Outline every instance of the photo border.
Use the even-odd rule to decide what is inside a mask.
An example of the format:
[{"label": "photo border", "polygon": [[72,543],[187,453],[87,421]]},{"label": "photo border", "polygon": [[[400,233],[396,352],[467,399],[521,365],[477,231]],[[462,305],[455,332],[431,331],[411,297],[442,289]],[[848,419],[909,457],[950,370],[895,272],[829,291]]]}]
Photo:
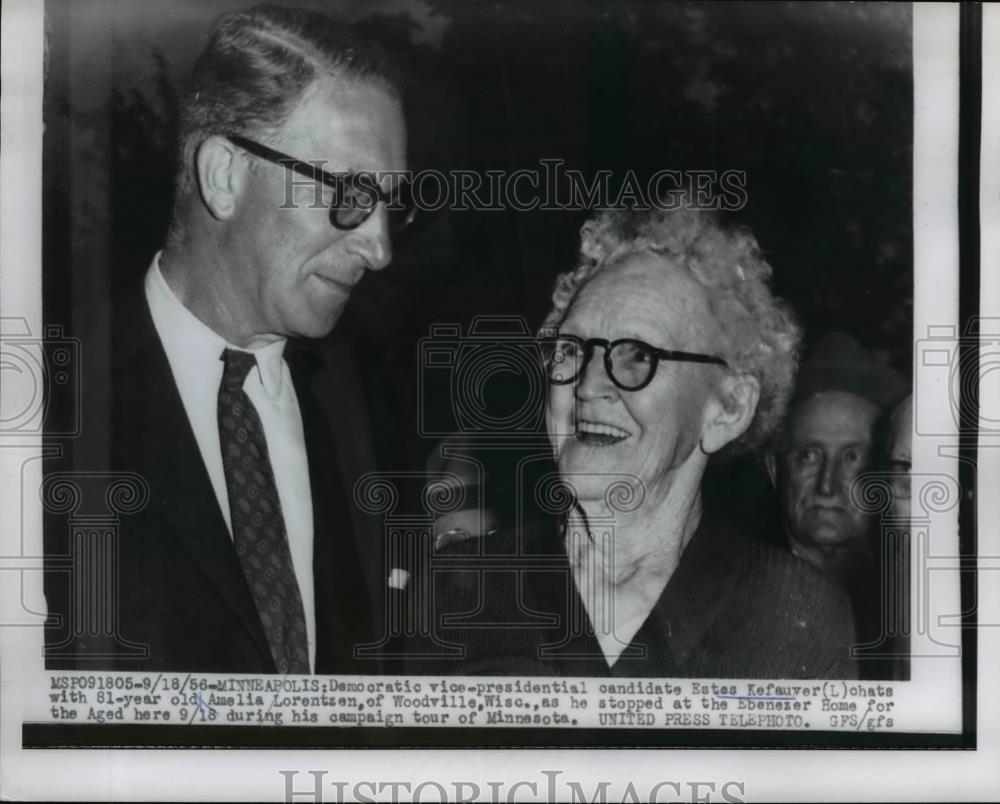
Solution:
[{"label": "photo border", "polygon": [[[962,325],[980,312],[980,225],[979,168],[981,144],[991,140],[978,136],[982,95],[980,73],[982,51],[976,47],[977,40],[981,43],[983,35],[983,10],[977,5],[963,4],[957,7],[938,6],[923,10],[914,7],[915,38],[918,17],[934,36],[942,37],[952,24],[960,30],[961,54],[957,61],[962,81],[958,95],[957,148],[958,181],[955,190],[957,207],[958,297],[958,323]],[[984,658],[980,653],[981,639],[976,627],[979,623],[977,603],[982,604],[978,579],[970,572],[962,572],[959,586],[963,612],[962,633],[962,682],[963,730],[961,735],[932,735],[913,733],[894,733],[863,735],[875,739],[851,746],[821,739],[843,735],[836,732],[802,732],[735,730],[722,733],[727,739],[711,748],[843,748],[944,748],[985,749],[985,742],[979,739],[979,728],[988,723],[989,744],[996,742],[995,721],[984,721],[978,714],[978,662]],[[3,119],[5,151],[3,155],[4,189],[4,225],[10,232],[10,220],[21,221],[36,214],[40,217],[40,182],[29,180],[34,166],[40,175],[40,145],[30,146],[30,135],[23,137],[24,122],[35,124],[36,143],[40,143],[41,109],[40,59],[37,76],[12,86],[9,74],[5,74]],[[21,225],[16,244],[7,236],[3,245],[2,293],[0,300],[4,315],[25,314],[36,324],[41,324],[41,295],[33,286],[40,273],[40,227],[25,235],[25,229],[32,229]],[[36,38],[41,28],[37,19],[31,19],[34,4],[25,0],[9,0],[4,6],[4,53],[9,54],[15,51],[29,59],[39,57],[41,51]],[[82,752],[79,762],[70,762],[70,749],[82,747],[87,735],[75,736],[74,729],[99,729],[106,735],[116,734],[122,742],[112,741],[114,745],[133,745],[122,729],[147,729],[138,726],[121,727],[117,726],[71,727],[57,726],[68,730],[59,742],[68,752],[59,751],[59,763],[79,765],[83,769],[93,762],[94,750]],[[499,747],[512,748],[507,738],[519,730],[491,728],[489,737],[479,742],[468,738],[478,729],[457,729],[455,742],[438,740],[424,746],[429,749],[452,748],[473,749]],[[962,556],[970,556],[974,567],[978,546],[983,547],[986,535],[982,530],[977,534],[975,500],[965,499],[959,513],[959,537]],[[37,730],[38,724],[24,724],[15,732],[11,730],[9,717],[5,714],[0,731],[0,751],[6,757],[21,760],[22,748],[11,750],[11,737],[22,740],[25,748],[37,748],[46,740],[53,744],[52,737],[42,738]],[[6,704],[21,678],[15,671],[12,682],[12,648],[25,643],[21,640],[12,640],[9,629],[1,635],[4,647],[0,661],[0,677]],[[691,743],[666,746],[659,742],[658,747],[686,748],[693,751],[703,747],[697,740],[709,732],[698,730],[602,730],[601,738],[610,733],[630,734],[636,732],[651,736],[696,736]],[[187,748],[203,747],[210,744],[217,748],[217,740],[199,743],[194,737],[204,730],[213,735],[229,729],[252,732],[256,737],[269,730],[253,727],[191,727],[192,740]],[[960,456],[976,460],[978,440],[967,433],[962,433]],[[960,477],[964,478],[963,488],[975,488],[977,464],[960,463]],[[989,23],[986,33],[987,42],[997,42],[998,15],[991,11],[986,16]],[[535,739],[546,730],[526,730],[527,735],[518,745],[524,749],[535,748],[542,742]],[[2,450],[4,478],[18,477],[19,473],[10,474],[12,448]],[[793,734],[811,736],[801,741],[771,743],[771,736],[789,737]],[[289,733],[327,731],[323,728],[298,729],[286,726],[272,730]],[[450,729],[412,729],[418,736],[446,733]],[[356,748],[399,748],[407,745],[373,745],[362,742]],[[262,748],[280,747],[263,739],[254,744]],[[6,770],[3,793],[14,774]],[[305,747],[294,739],[282,748]],[[933,745],[929,742],[939,742],[942,736],[949,738],[950,744]],[[915,182],[914,201],[916,215],[920,214]],[[73,790],[80,790],[78,778],[70,780]],[[991,630],[992,651],[995,655],[996,634]],[[357,730],[332,728],[329,730],[346,734]],[[134,753],[122,755],[125,762],[136,759]],[[596,744],[621,746],[623,742],[609,741]],[[20,106],[11,114],[12,96]],[[755,737],[753,745],[743,744],[744,738]],[[191,754],[186,751],[178,756],[181,763]],[[915,315],[915,339],[921,335]],[[985,291],[988,283],[984,280],[983,302],[990,298]],[[175,747],[169,740],[161,740],[159,745]],[[13,149],[17,155],[19,167],[10,156]],[[9,122],[16,117],[20,118],[16,127]],[[975,344],[969,343],[962,348],[976,349]],[[912,738],[911,742],[899,741],[899,737]],[[923,114],[917,102],[916,116]],[[160,730],[179,727],[148,727]],[[109,739],[103,738],[100,745],[108,745]],[[754,789],[753,798],[760,798],[760,793]],[[566,748],[565,744],[556,742],[555,747]],[[419,755],[429,756],[429,752],[420,750]],[[328,742],[315,748],[331,747]],[[955,783],[954,788],[960,792],[961,784]],[[996,78],[987,66],[987,75]],[[4,496],[10,492],[5,482]],[[12,130],[22,132],[11,137]],[[873,797],[869,790],[863,797]],[[280,781],[275,773],[275,786]],[[915,224],[915,236],[920,228]],[[564,729],[554,730],[563,735]],[[915,70],[917,60],[915,43]],[[26,76],[33,70],[24,70]],[[983,252],[991,253],[985,246]],[[917,159],[915,148],[915,171]]]}]

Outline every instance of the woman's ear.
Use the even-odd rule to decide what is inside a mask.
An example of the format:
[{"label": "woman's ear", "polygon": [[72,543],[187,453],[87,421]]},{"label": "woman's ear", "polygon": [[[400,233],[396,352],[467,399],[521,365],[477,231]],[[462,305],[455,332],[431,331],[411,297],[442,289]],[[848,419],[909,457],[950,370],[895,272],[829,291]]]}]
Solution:
[{"label": "woman's ear", "polygon": [[201,142],[196,154],[196,174],[200,196],[210,214],[217,220],[228,220],[233,215],[246,168],[245,161],[240,158],[235,145],[225,137],[214,135]]},{"label": "woman's ear", "polygon": [[756,377],[749,375],[728,375],[722,381],[713,399],[708,403],[706,420],[702,430],[701,447],[706,454],[714,454],[745,433],[753,421],[760,395],[760,384]]}]

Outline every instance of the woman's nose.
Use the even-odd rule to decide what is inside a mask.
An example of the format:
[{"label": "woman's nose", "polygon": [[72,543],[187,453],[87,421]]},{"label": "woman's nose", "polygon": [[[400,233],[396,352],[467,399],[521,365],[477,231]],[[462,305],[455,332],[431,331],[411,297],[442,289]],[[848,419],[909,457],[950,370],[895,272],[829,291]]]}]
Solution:
[{"label": "woman's nose", "polygon": [[576,391],[577,397],[582,400],[594,398],[613,396],[617,391],[607,374],[600,347],[596,347],[577,378]]}]

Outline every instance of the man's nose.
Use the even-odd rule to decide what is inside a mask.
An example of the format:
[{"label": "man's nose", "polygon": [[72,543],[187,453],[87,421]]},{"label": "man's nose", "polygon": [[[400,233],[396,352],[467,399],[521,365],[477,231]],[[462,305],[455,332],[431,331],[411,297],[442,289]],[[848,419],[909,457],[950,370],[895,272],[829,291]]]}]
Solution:
[{"label": "man's nose", "polygon": [[841,480],[839,468],[837,461],[831,457],[824,457],[821,463],[817,481],[817,493],[823,496],[832,496],[840,492],[841,485]]},{"label": "man's nose", "polygon": [[370,270],[380,270],[386,267],[391,261],[393,255],[389,227],[388,213],[381,202],[374,212],[359,228],[356,233],[359,237],[354,239],[354,251],[364,258]]}]

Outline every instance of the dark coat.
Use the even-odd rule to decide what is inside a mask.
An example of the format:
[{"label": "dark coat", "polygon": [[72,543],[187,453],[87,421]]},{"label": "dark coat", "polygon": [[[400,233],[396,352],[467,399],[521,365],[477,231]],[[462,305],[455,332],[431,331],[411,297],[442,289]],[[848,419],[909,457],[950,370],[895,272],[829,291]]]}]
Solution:
[{"label": "dark coat", "polygon": [[557,530],[549,526],[522,538],[520,549],[512,537],[495,538],[481,545],[474,539],[437,554],[430,610],[434,612],[433,635],[441,645],[452,644],[454,656],[408,662],[410,671],[461,674],[597,676],[648,676],[714,678],[853,678],[857,672],[849,651],[854,638],[850,604],[842,591],[803,561],[762,544],[706,515],[650,614],[615,664],[608,667],[572,578],[572,572]]},{"label": "dark coat", "polygon": [[[97,477],[107,484],[129,472],[140,477],[150,493],[148,502],[134,513],[120,513],[106,528],[110,574],[102,577],[85,571],[92,564],[81,550],[80,524],[86,502],[70,511],[48,502],[45,521],[46,595],[50,613],[46,636],[46,666],[51,669],[119,669],[123,670],[270,673],[276,672],[258,615],[140,285],[133,288],[114,306],[114,333],[108,374],[88,372],[86,339],[81,343],[83,386],[81,421],[87,437],[61,445],[62,455],[47,462],[46,475],[50,482],[71,473],[70,481],[82,487]],[[374,468],[360,387],[350,366],[346,344],[288,343],[286,357],[300,406],[310,475],[313,510],[317,672],[378,672],[378,667],[360,666],[354,658],[354,644],[372,642],[383,588],[369,588],[384,572],[378,527],[351,504],[355,479]],[[80,605],[83,600],[102,600],[103,612],[95,616]]]}]

